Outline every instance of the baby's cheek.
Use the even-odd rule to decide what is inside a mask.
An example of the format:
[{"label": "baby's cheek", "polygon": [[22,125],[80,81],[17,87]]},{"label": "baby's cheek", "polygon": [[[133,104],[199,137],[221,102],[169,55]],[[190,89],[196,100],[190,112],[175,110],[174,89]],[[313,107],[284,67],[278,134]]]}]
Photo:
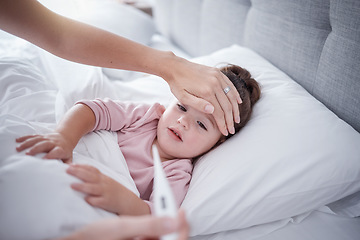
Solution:
[{"label": "baby's cheek", "polygon": [[189,152],[191,152],[193,156],[194,157],[195,157],[205,152],[209,149],[206,142],[207,142],[207,140],[202,138],[194,138],[196,137],[189,139],[188,146]]}]

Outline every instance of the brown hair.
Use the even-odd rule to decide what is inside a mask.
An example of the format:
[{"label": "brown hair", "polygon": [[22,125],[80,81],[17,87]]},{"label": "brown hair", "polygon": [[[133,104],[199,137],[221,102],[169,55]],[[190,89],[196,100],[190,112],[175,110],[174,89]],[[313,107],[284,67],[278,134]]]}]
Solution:
[{"label": "brown hair", "polygon": [[[235,133],[237,133],[240,129],[244,127],[249,120],[252,112],[253,106],[259,99],[261,92],[260,87],[256,80],[251,76],[250,72],[245,69],[241,67],[236,65],[228,64],[227,66],[220,68],[221,72],[228,77],[231,82],[232,82],[239,93],[242,100],[242,103],[238,105],[240,114],[240,123],[234,123]],[[232,136],[234,135],[230,133],[227,137],[223,136],[220,140],[215,146],[217,146]]]},{"label": "brown hair", "polygon": [[[242,104],[238,104],[240,115],[240,123],[234,123],[235,130],[235,134],[241,130],[250,119],[254,104],[259,100],[261,92],[260,87],[257,81],[251,76],[250,72],[240,66],[229,64],[224,67],[220,68],[221,72],[231,81],[239,93],[242,100]],[[210,149],[206,152],[200,155],[193,159],[193,164],[195,164],[199,158],[205,154],[218,146],[234,135],[234,134],[230,134],[227,136],[222,135],[218,142]]]}]

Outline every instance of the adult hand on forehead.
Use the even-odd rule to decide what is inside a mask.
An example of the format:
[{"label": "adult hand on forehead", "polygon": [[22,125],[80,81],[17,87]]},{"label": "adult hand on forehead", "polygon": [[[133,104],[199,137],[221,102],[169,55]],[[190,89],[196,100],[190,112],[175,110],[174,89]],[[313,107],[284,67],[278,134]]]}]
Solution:
[{"label": "adult hand on forehead", "polygon": [[[182,58],[178,58],[172,69],[172,77],[164,78],[170,86],[172,92],[179,101],[186,105],[189,105],[198,110],[207,113],[213,114],[219,130],[225,135],[231,134],[235,133],[234,126],[234,122],[240,122],[240,116],[238,106],[242,101],[238,92],[232,83],[219,69],[190,62]],[[230,90],[226,93],[223,90],[230,86]]]},{"label": "adult hand on forehead", "polygon": [[[0,28],[8,32],[25,39],[62,58],[81,63],[90,65],[149,73],[163,77],[168,83],[174,95],[183,103],[191,106],[200,111],[213,114],[220,131],[225,135],[234,132],[234,123],[239,121],[238,103],[242,103],[240,97],[230,80],[217,69],[190,62],[169,52],[156,50],[103,30],[73,20],[54,13],[35,0],[22,1],[2,0],[0,4]],[[226,95],[224,89],[229,86],[230,90]]]}]

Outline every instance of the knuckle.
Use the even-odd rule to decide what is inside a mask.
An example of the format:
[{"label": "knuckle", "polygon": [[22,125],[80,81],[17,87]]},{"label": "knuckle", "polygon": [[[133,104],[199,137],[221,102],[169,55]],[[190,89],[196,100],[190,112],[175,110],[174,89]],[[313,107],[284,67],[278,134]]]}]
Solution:
[{"label": "knuckle", "polygon": [[89,185],[88,189],[90,190],[88,191],[94,194],[98,191],[97,190],[96,186],[93,185]]},{"label": "knuckle", "polygon": [[213,88],[208,85],[207,86],[202,88],[201,91],[202,96],[204,96],[204,98],[209,99],[214,95],[214,91],[212,90],[215,88]]}]

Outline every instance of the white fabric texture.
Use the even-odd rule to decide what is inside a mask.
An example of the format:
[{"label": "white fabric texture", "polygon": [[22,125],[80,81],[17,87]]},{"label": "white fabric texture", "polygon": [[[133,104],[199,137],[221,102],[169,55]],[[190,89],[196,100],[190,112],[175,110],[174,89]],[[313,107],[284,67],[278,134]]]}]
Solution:
[{"label": "white fabric texture", "polygon": [[[293,221],[299,222],[314,210],[360,190],[360,148],[360,136],[356,131],[337,117],[284,74],[255,53],[245,48],[233,46],[193,61],[213,66],[220,62],[232,63],[247,68],[260,83],[263,95],[254,109],[252,118],[246,127],[238,134],[215,150],[201,158],[195,167],[189,191],[182,205],[190,222],[193,236],[239,230],[244,237],[265,235]],[[9,192],[7,201],[0,201],[1,223],[28,214],[22,223],[35,219],[44,226],[39,231],[31,229],[33,222],[22,229],[27,239],[35,239],[44,236],[52,237],[62,235],[87,223],[84,219],[89,222],[110,215],[101,210],[89,208],[82,196],[71,190],[69,184],[73,179],[64,173],[64,164],[25,157],[23,163],[15,153],[15,137],[30,133],[50,131],[67,110],[78,100],[108,97],[122,100],[167,103],[173,98],[166,83],[158,77],[148,77],[137,79],[131,82],[111,81],[102,72],[101,68],[91,67],[65,61],[43,51],[31,49],[28,56],[21,50],[21,59],[32,58],[32,64],[19,60],[12,65],[5,59],[0,71],[1,95],[0,107],[1,133],[1,175],[0,188]],[[105,166],[110,166],[116,170],[101,170],[106,174],[118,176],[120,171],[124,174],[117,180],[132,187],[132,183],[122,162],[106,162],[110,159],[121,159],[121,152],[114,150],[112,135],[101,133],[84,138],[76,150],[86,161]],[[11,208],[13,199],[28,201],[18,213]],[[59,207],[49,210],[51,205],[43,206],[36,201],[45,202],[56,201]],[[28,185],[41,183],[43,187],[33,194]],[[54,180],[45,186],[44,181],[50,178],[52,171]],[[29,175],[42,175],[31,181]],[[78,218],[74,215],[74,208],[81,213]],[[24,164],[17,173],[15,167]],[[43,196],[41,190],[50,188]],[[0,224],[4,229],[7,224]],[[15,213],[18,217],[9,216]]]},{"label": "white fabric texture", "polygon": [[[45,80],[37,67],[25,60],[6,59],[0,61],[0,83],[2,91],[0,103],[0,185],[1,193],[0,210],[1,214],[0,221],[0,239],[47,239],[67,235],[76,229],[82,226],[103,218],[116,215],[100,209],[92,207],[84,201],[84,195],[71,189],[69,184],[80,181],[64,172],[68,166],[57,160],[42,160],[43,153],[35,157],[27,156],[22,153],[16,153],[16,148],[15,138],[24,135],[38,133],[45,133],[51,131],[55,125],[55,110],[56,92],[52,83]],[[117,137],[115,133],[104,131],[98,131],[84,136],[75,149],[73,162],[93,165],[105,174],[113,178],[138,195],[136,186],[130,175],[124,158],[117,144]]]}]

